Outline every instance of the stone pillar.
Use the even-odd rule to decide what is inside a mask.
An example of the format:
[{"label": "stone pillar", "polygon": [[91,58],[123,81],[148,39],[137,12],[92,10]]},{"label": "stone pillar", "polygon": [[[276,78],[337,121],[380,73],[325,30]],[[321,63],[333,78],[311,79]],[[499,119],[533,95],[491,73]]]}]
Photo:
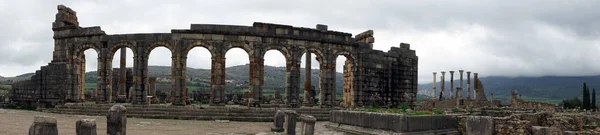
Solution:
[{"label": "stone pillar", "polygon": [[119,85],[118,94],[119,96],[124,95],[126,95],[126,82],[127,82],[126,78],[127,74],[126,76],[127,71],[126,66],[126,47],[121,47],[120,52],[120,76]]},{"label": "stone pillar", "polygon": [[471,97],[471,87],[470,83],[471,85],[471,80],[470,76],[471,72],[469,71],[465,72],[467,73],[467,99],[469,99],[470,101]]},{"label": "stone pillar", "polygon": [[490,93],[491,99],[490,97],[490,102],[492,102],[493,104],[494,98],[494,94],[492,93]]},{"label": "stone pillar", "polygon": [[178,105],[185,105],[187,99],[186,95],[187,93],[185,85],[186,80],[185,75],[185,64],[187,57],[181,56],[180,54],[176,53],[175,54],[172,58],[172,72],[171,70],[172,91],[174,98],[173,104]]},{"label": "stone pillar", "polygon": [[154,77],[150,77],[149,80],[149,96],[156,97],[156,78]]},{"label": "stone pillar", "polygon": [[211,93],[210,104],[213,105],[224,105],[225,101],[223,101],[224,97],[225,81],[225,59],[224,54],[220,53],[215,55],[217,56],[212,57],[211,79]]},{"label": "stone pillar", "polygon": [[[134,91],[132,92],[131,99],[134,104],[145,104],[146,100],[145,93],[147,89],[147,83],[148,71],[147,73],[148,65],[148,59],[149,55],[145,51],[143,47],[140,46],[136,48],[136,53],[134,57],[134,67],[133,71],[134,77],[133,82],[134,80]],[[143,44],[145,43],[141,43],[139,44]]]},{"label": "stone pillar", "polygon": [[478,91],[477,90],[478,86],[477,82],[478,78],[478,73],[474,73],[474,78],[473,83],[474,81],[473,85],[474,83],[473,92],[473,99],[477,99],[476,96]]},{"label": "stone pillar", "polygon": [[314,135],[315,126],[316,120],[316,118],[310,115],[306,115],[304,114],[302,115],[301,115],[297,118],[300,119],[302,121],[301,130],[301,135]]},{"label": "stone pillar", "polygon": [[334,88],[335,82],[335,65],[330,63],[325,63],[325,61],[321,60],[320,61],[320,86],[319,101],[320,107],[330,107],[335,105],[335,86]]},{"label": "stone pillar", "polygon": [[460,82],[459,87],[461,88],[459,92],[458,90],[456,94],[458,99],[462,99],[462,94],[463,96],[462,89],[464,88],[463,85],[463,74],[464,70],[459,70],[460,78]]},{"label": "stone pillar", "polygon": [[433,73],[433,81],[432,85],[433,83],[432,90],[432,99],[435,99],[436,97],[436,82],[437,84],[436,80],[437,76],[435,75],[438,73],[434,72]]},{"label": "stone pillar", "polygon": [[81,119],[76,122],[76,135],[95,135],[97,134],[96,129],[96,124],[95,119]]},{"label": "stone pillar", "polygon": [[304,91],[304,106],[311,106],[314,104],[313,101],[311,94],[310,94],[312,90],[311,79],[311,53],[308,51],[306,51],[305,62],[305,72]]},{"label": "stone pillar", "polygon": [[295,135],[296,133],[295,128],[296,130],[296,124],[298,115],[299,114],[295,112],[297,111],[290,110],[286,110],[284,111],[285,115],[284,130],[284,134],[289,135]]},{"label": "stone pillar", "polygon": [[[261,56],[251,55],[250,64],[249,79],[249,90],[252,94],[253,95],[249,100],[249,105],[252,106],[256,106],[262,103],[263,98],[263,91],[262,91],[264,83],[264,60]],[[254,53],[257,54],[262,54],[260,53]]]},{"label": "stone pillar", "polygon": [[[456,96],[456,106],[457,108],[460,107],[461,96],[462,95],[458,94]],[[457,87],[456,89],[456,93],[460,93],[462,90],[462,88],[461,87]]]},{"label": "stone pillar", "polygon": [[441,71],[442,75],[440,80],[441,82],[441,89],[439,99],[440,101],[444,99],[445,83],[445,73],[446,73],[445,71]]},{"label": "stone pillar", "polygon": [[123,105],[115,104],[117,105],[113,105],[108,111],[107,120],[107,135],[126,135],[126,126],[127,122],[126,113],[126,109]]},{"label": "stone pillar", "polygon": [[450,75],[450,99],[454,99],[455,98],[454,91],[455,87],[454,89],[454,79],[453,77],[454,71],[449,71]]},{"label": "stone pillar", "polygon": [[30,126],[29,131],[29,135],[58,135],[57,122],[55,118],[46,116],[36,116],[35,115],[33,124]]},{"label": "stone pillar", "polygon": [[274,119],[273,127],[271,129],[272,131],[277,132],[281,132],[285,129],[283,129],[283,125],[285,120],[285,115],[284,111],[280,110],[277,110],[277,111],[273,119]]},{"label": "stone pillar", "polygon": [[300,76],[300,58],[292,57],[291,59],[286,62],[286,102],[285,102],[288,107],[293,107],[291,108],[299,107],[298,98],[299,98],[299,94],[300,88],[299,90]]}]

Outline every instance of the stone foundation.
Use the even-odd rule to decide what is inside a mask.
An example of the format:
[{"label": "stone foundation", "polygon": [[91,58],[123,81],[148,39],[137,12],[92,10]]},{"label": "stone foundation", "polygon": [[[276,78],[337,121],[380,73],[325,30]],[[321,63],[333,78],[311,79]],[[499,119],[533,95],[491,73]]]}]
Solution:
[{"label": "stone foundation", "polygon": [[[353,130],[344,127],[360,127],[366,129],[376,129],[372,131],[366,130],[356,131],[352,131],[355,132],[371,134],[386,133],[396,133],[409,134],[414,133],[437,132],[441,133],[452,132],[456,132],[457,126],[456,116],[440,115],[433,115],[413,116],[398,114],[377,113],[369,112],[335,110],[337,111],[331,111],[330,116],[330,122],[329,127],[338,128],[345,130]],[[377,133],[370,133],[375,132]]]}]

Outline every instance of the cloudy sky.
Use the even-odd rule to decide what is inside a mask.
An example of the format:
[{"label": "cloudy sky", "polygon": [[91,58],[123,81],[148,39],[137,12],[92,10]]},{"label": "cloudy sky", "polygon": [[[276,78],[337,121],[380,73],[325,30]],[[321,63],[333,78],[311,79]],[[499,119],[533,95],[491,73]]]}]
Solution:
[{"label": "cloudy sky", "polygon": [[[36,1],[23,0],[15,1],[3,0],[0,4],[0,51],[0,76],[13,76],[34,71],[51,61],[53,46],[51,24],[57,11],[55,6],[62,3],[76,11],[81,26],[100,26],[108,34],[145,33],[168,32],[172,29],[186,29],[193,23],[244,25],[250,26],[254,22],[262,22],[286,24],[301,27],[309,27],[314,28],[316,24],[327,24],[330,30],[347,32],[355,34],[371,29],[375,31],[375,49],[386,51],[402,42],[409,43],[419,57],[419,83],[431,82],[432,72],[462,69],[475,72],[479,72],[481,76],[537,76],[554,75],[559,76],[600,75],[600,1],[588,0],[584,1],[544,0],[516,1],[502,0],[494,1],[468,0],[450,1],[446,0],[392,1],[336,1],[332,0],[274,1],[251,0],[229,1],[176,1],[179,3],[167,3],[162,1],[132,0],[51,1],[42,0]],[[188,58],[188,66],[195,68],[210,68],[210,56],[204,48],[197,48]],[[169,51],[163,47],[151,52],[149,64],[169,66],[171,61]],[[244,64],[248,62],[246,53],[240,49],[227,52],[227,66]],[[275,66],[285,66],[283,57],[278,51],[270,51],[265,58],[265,64]],[[88,70],[96,70],[96,51],[86,51]],[[338,60],[338,68],[344,64],[341,56]],[[128,62],[132,62],[130,53]]]}]

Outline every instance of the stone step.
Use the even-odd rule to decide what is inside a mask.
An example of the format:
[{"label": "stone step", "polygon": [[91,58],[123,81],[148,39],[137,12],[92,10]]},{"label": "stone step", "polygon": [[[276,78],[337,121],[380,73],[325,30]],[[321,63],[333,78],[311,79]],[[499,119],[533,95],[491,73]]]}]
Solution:
[{"label": "stone step", "polygon": [[[165,119],[175,119],[196,120],[222,120],[243,121],[272,121],[274,117],[270,116],[234,116],[236,115],[230,116],[226,116],[222,115],[218,116],[208,116],[204,115],[196,116],[185,115],[173,114],[166,114],[161,115],[151,114],[139,114],[137,113],[133,114],[129,114],[128,112],[127,116],[129,117],[142,118]],[[47,112],[63,114],[76,115],[102,116],[106,116],[106,112],[98,113],[93,113],[85,112],[87,113],[77,112],[69,112],[53,111],[49,111]],[[328,115],[317,115],[314,117],[318,120],[328,120]]]}]

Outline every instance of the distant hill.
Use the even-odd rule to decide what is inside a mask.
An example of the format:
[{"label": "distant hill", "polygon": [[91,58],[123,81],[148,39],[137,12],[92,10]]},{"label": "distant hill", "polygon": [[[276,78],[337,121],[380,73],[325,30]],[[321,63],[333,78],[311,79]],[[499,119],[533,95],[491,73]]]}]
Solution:
[{"label": "distant hill", "polygon": [[[555,76],[533,77],[507,77],[492,76],[479,79],[482,81],[487,96],[494,92],[494,96],[506,101],[510,96],[511,90],[517,90],[519,94],[532,100],[546,100],[550,102],[555,102],[564,99],[571,99],[575,97],[581,98],[583,84],[585,81],[590,88],[597,88],[600,92],[600,76],[579,76],[563,77]],[[428,83],[426,84],[420,84],[418,88],[421,94],[429,96],[431,91],[432,83]],[[449,91],[449,82],[446,82],[446,91]],[[456,86],[459,86],[459,81],[455,80]],[[438,94],[440,89],[438,81]],[[465,81],[464,87],[466,87],[466,83]]]}]

